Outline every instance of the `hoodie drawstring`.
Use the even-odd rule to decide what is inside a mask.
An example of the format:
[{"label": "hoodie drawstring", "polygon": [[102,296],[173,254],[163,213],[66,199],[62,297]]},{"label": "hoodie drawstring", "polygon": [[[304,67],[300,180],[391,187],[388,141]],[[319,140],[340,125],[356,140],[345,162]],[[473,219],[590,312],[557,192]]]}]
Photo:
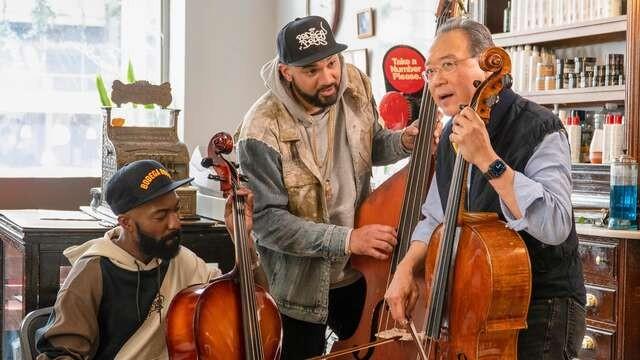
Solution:
[{"label": "hoodie drawstring", "polygon": [[136,261],[135,263],[138,271],[137,270],[137,275],[136,294],[136,305],[138,320],[138,322],[141,322],[141,316],[139,300],[140,282],[140,269],[139,265]]},{"label": "hoodie drawstring", "polygon": [[159,323],[161,326],[162,322],[162,299],[160,294],[161,274],[161,265],[159,260],[156,260],[158,265],[156,268],[157,272],[156,285],[156,298],[157,296],[160,303],[160,307],[158,309],[158,313]]}]

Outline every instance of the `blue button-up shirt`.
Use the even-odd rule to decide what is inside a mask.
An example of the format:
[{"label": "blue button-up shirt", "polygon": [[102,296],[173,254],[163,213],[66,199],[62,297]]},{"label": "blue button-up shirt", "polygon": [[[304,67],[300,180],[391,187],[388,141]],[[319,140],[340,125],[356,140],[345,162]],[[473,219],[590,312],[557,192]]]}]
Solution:
[{"label": "blue button-up shirt", "polygon": [[[551,245],[558,245],[566,239],[572,227],[571,182],[571,163],[568,139],[560,131],[546,136],[536,149],[525,166],[524,173],[515,171],[514,188],[518,205],[523,217],[518,220],[514,217],[500,198],[500,205],[508,227],[516,231],[525,231],[541,242]],[[434,176],[425,202],[422,207],[422,213],[425,218],[419,222],[412,236],[412,241],[420,241],[428,243],[434,230],[444,219],[443,210],[436,181],[436,176]]]}]

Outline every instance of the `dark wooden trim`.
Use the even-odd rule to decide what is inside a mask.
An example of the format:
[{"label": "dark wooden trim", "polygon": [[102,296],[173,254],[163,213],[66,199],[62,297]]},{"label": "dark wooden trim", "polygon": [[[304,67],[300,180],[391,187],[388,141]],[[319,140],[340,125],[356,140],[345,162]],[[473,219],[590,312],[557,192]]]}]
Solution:
[{"label": "dark wooden trim", "polygon": [[0,197],[0,209],[45,209],[68,210],[78,210],[79,206],[88,206],[91,200],[90,195],[90,188],[100,186],[100,178],[90,177],[77,178],[73,177],[47,178],[4,178],[0,177],[0,187],[2,194]]},{"label": "dark wooden trim", "polygon": [[625,118],[627,123],[627,142],[629,150],[628,153],[636,159],[639,159],[640,154],[638,141],[640,140],[640,1],[629,1],[627,3],[627,30],[625,76],[626,74],[626,114]]}]

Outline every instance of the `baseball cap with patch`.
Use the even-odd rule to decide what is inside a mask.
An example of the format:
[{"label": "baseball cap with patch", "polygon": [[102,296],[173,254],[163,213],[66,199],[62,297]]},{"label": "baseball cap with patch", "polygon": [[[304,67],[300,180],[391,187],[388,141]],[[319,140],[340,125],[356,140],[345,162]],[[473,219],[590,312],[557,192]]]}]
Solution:
[{"label": "baseball cap with patch", "polygon": [[153,160],[139,160],[128,164],[117,170],[107,184],[105,198],[115,215],[119,215],[174,190],[183,185],[191,182],[194,178],[190,178],[173,181],[169,172],[161,163]]},{"label": "baseball cap with patch", "polygon": [[333,33],[328,23],[324,18],[317,16],[309,16],[302,18],[297,18],[286,25],[280,30],[277,39],[277,47],[280,62],[288,65],[299,66],[305,66],[340,52],[348,47],[344,44],[336,43]]}]

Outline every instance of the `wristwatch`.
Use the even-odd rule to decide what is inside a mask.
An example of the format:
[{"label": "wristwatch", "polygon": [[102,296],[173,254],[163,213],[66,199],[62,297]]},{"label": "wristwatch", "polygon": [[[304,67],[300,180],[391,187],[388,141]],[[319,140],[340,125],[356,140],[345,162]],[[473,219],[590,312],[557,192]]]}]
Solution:
[{"label": "wristwatch", "polygon": [[501,159],[497,159],[489,165],[488,170],[483,174],[486,179],[489,180],[494,179],[499,177],[506,171],[507,167],[507,165]]}]

